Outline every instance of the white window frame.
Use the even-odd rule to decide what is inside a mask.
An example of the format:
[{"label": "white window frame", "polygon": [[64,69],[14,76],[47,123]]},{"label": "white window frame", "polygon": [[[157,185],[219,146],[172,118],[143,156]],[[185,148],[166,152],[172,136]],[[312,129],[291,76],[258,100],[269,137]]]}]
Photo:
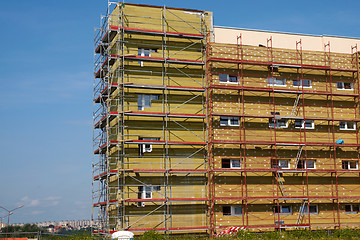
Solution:
[{"label": "white window frame", "polygon": [[[220,126],[239,126],[239,118],[237,117],[220,117]],[[233,120],[237,120],[237,124],[233,124],[232,121]],[[223,121],[227,121],[227,123],[225,124],[221,122]]]},{"label": "white window frame", "polygon": [[139,199],[152,199],[152,186],[150,185],[142,185],[144,186],[140,186],[138,187],[139,195]]},{"label": "white window frame", "polygon": [[[292,215],[292,206],[290,205],[279,205],[279,209],[278,208],[278,206],[275,206],[274,209],[274,214],[285,215]],[[284,207],[289,208],[290,212],[283,212],[283,209],[286,208]],[[280,211],[279,212],[275,212],[278,210]]]},{"label": "white window frame", "polygon": [[[237,84],[239,83],[239,79],[237,75],[225,74],[219,74],[219,83],[226,83],[233,84]],[[236,80],[235,82],[230,80],[233,78],[237,79]],[[222,76],[224,77],[221,77]]]},{"label": "white window frame", "polygon": [[158,94],[138,94],[138,98],[137,102],[138,110],[144,110],[146,108],[151,108],[151,104],[153,100],[160,100],[160,95]]},{"label": "white window frame", "polygon": [[[345,207],[344,211],[345,209],[345,213],[349,214],[351,213],[356,214],[360,212],[360,206],[357,204],[345,204],[344,209]],[[346,206],[350,206],[350,211],[346,211]],[[354,209],[355,207],[353,206],[357,206],[358,211],[355,211]]]},{"label": "white window frame", "polygon": [[[353,131],[356,130],[356,123],[354,122],[346,122],[340,121],[339,124],[339,130],[349,130]],[[343,123],[345,127],[343,129],[341,126]],[[349,128],[349,126],[351,126],[352,124],[352,128]]]},{"label": "white window frame", "polygon": [[152,199],[152,192],[157,191],[161,191],[161,186],[157,185],[143,185],[138,187],[139,193],[139,199]]},{"label": "white window frame", "polygon": [[[270,86],[286,86],[286,84],[287,80],[284,78],[269,77],[268,79],[267,77],[267,85]],[[276,81],[279,81],[284,82],[280,84]]]},{"label": "white window frame", "polygon": [[[151,57],[151,53],[153,52],[157,52],[157,49],[140,48],[139,48],[138,49],[138,56],[145,57]],[[139,61],[141,67],[143,67],[143,61]]]},{"label": "white window frame", "polygon": [[[340,90],[353,90],[354,88],[353,83],[351,82],[337,82],[337,89]],[[345,88],[345,83],[351,84],[350,85],[351,88]]]},{"label": "white window frame", "polygon": [[[150,144],[141,144],[139,145],[140,151],[140,155],[143,155],[144,153],[148,153],[152,152],[153,148],[152,150],[152,145]],[[158,141],[161,139],[159,138],[152,138],[146,137],[142,137],[138,139],[141,140],[145,140],[154,141]]]},{"label": "white window frame", "polygon": [[[271,168],[282,169],[290,169],[290,160],[288,159],[272,159],[271,162]],[[280,164],[283,163],[286,162],[287,167],[280,167],[284,165]],[[276,163],[274,162],[275,160],[276,162]],[[277,167],[274,167],[275,166]]]},{"label": "white window frame", "polygon": [[[299,87],[308,88],[312,88],[312,81],[307,79],[303,79],[299,80],[293,80],[293,87]],[[304,81],[308,81],[309,82],[309,86],[304,86],[303,83]],[[298,85],[295,85],[295,82],[298,82]]]},{"label": "white window frame", "polygon": [[306,203],[304,213],[308,214],[309,212],[309,208],[314,207],[316,208],[316,211],[310,212],[310,215],[314,214],[318,214],[319,213],[319,209],[317,204],[313,204],[307,205]]},{"label": "white window frame", "polygon": [[[298,166],[296,166],[298,170],[299,169],[316,169],[316,161],[311,159],[309,161],[309,158],[306,162],[306,160],[299,160],[298,164],[301,162],[303,162],[303,166],[305,167],[302,168],[298,168]],[[309,162],[313,162],[313,166],[314,166],[313,168],[309,168],[308,166]]]},{"label": "white window frame", "polygon": [[[224,210],[223,212],[223,216],[242,216],[243,211],[242,206],[238,205],[233,205],[229,206],[223,206],[223,208],[226,207],[230,207],[230,214],[224,214]],[[236,209],[240,209],[240,214],[238,213],[236,213]]]},{"label": "white window frame", "polygon": [[[304,120],[306,121],[297,119],[295,121],[295,128],[298,129],[315,129],[315,127],[314,120]],[[309,121],[311,122],[311,127],[305,127],[305,122],[306,122]],[[297,121],[302,121],[300,122],[301,126],[299,127],[296,126],[296,122],[299,122]]]},{"label": "white window frame", "polygon": [[[345,160],[343,161],[342,162],[342,169],[347,170],[357,170],[358,168],[358,161],[354,161],[350,160],[351,161]],[[351,168],[351,164],[352,162],[356,164],[356,168]],[[347,166],[347,168],[344,168],[344,166]]]},{"label": "white window frame", "polygon": [[[138,198],[141,199],[152,199],[153,197],[152,193],[154,192],[152,191],[161,191],[161,186],[143,185],[138,187]],[[140,207],[145,207],[145,203],[143,202],[137,202],[137,206]]]},{"label": "white window frame", "polygon": [[[242,159],[232,159],[224,158],[223,160],[222,158],[222,163],[225,159],[226,160],[230,161],[230,165],[229,169],[240,169],[242,165]],[[236,165],[235,162],[236,162],[240,163],[238,165],[240,166],[234,166]],[[222,168],[224,168],[223,166]],[[225,169],[227,169],[226,167]]]},{"label": "white window frame", "polygon": [[[280,119],[269,118],[269,128],[288,128],[288,121],[287,119],[283,119],[279,118]],[[278,123],[282,122],[285,121],[285,125],[281,125]]]}]

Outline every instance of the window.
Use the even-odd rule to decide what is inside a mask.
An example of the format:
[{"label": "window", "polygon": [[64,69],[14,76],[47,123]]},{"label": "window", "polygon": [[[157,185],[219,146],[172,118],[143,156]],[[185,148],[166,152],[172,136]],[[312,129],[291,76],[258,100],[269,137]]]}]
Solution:
[{"label": "window", "polygon": [[151,199],[152,197],[152,186],[148,186],[149,185],[145,186],[139,186],[138,188],[139,192],[138,197],[140,199]]},{"label": "window", "polygon": [[345,212],[348,213],[358,213],[360,210],[359,205],[347,204],[349,205],[345,205]]},{"label": "window", "polygon": [[275,223],[275,225],[285,225],[285,224],[284,220],[279,220],[281,221],[276,220]]},{"label": "window", "polygon": [[242,215],[242,207],[240,206],[223,206],[223,215],[226,216],[237,216]]},{"label": "window", "polygon": [[[309,213],[309,208],[310,210],[310,214],[318,214],[318,205],[311,205],[313,204],[307,205],[307,203],[304,207],[304,211],[305,213]],[[300,213],[301,211],[302,205],[300,208]]]},{"label": "window", "polygon": [[355,170],[358,169],[358,162],[356,161],[342,161],[342,169],[351,170],[351,169]]},{"label": "window", "polygon": [[[145,154],[143,153],[148,153],[152,152],[152,145],[150,143],[146,143],[144,144],[140,144],[139,147],[139,151],[141,156]],[[139,140],[158,141],[160,140],[160,138],[149,138],[143,137],[145,138],[139,138]]]},{"label": "window", "polygon": [[339,122],[339,129],[342,130],[356,130],[356,126],[355,122]]},{"label": "window", "polygon": [[222,83],[238,83],[238,77],[236,75],[220,74],[219,75],[219,82]]},{"label": "window", "polygon": [[306,121],[297,119],[295,121],[295,128],[308,129],[312,129],[316,128],[314,126],[314,121],[312,120],[304,120]]},{"label": "window", "polygon": [[[152,195],[153,191],[159,191],[161,190],[161,186],[157,186],[145,185],[143,186],[139,186],[138,189],[138,199],[152,199]],[[144,202],[139,202],[137,203],[138,207],[143,207],[145,206]]]},{"label": "window", "polygon": [[239,126],[239,118],[237,117],[220,117],[220,126]]},{"label": "window", "polygon": [[138,56],[149,57],[150,57],[152,52],[157,52],[157,49],[150,49],[142,48],[138,48]]},{"label": "window", "polygon": [[151,106],[151,101],[154,100],[160,100],[160,95],[150,95],[144,94],[140,94],[138,96],[138,100],[137,102],[138,106],[138,110],[144,110],[146,108],[150,108]]},{"label": "window", "polygon": [[272,78],[271,77],[267,79],[267,83],[268,85],[277,86],[286,86],[286,79]]},{"label": "window", "polygon": [[303,160],[299,160],[297,166],[298,169],[315,169],[315,160],[306,160],[308,161]]},{"label": "window", "polygon": [[310,88],[311,86],[311,80],[293,80],[293,86],[295,87],[299,87]]},{"label": "window", "polygon": [[[150,57],[152,52],[157,52],[157,49],[150,49],[142,48],[138,48],[138,56],[146,57]],[[143,65],[143,61],[139,61],[140,66],[142,67]]]},{"label": "window", "polygon": [[241,160],[239,159],[222,159],[222,168],[241,168]]},{"label": "window", "polygon": [[283,215],[290,215],[292,214],[292,210],[291,206],[287,205],[282,205],[278,206],[274,206],[274,213],[280,214]]},{"label": "window", "polygon": [[289,169],[290,168],[289,164],[289,160],[283,159],[272,159],[271,164],[271,168],[285,169]]},{"label": "window", "polygon": [[269,118],[269,128],[287,128],[288,126],[288,121],[285,119],[279,119]]},{"label": "window", "polygon": [[352,90],[353,88],[353,83],[347,82],[337,82],[337,89],[342,90]]}]

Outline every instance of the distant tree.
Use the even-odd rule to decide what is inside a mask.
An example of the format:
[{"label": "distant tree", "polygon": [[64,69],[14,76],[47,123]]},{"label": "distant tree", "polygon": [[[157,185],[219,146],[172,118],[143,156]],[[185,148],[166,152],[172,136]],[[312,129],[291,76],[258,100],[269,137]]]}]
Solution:
[{"label": "distant tree", "polygon": [[[47,230],[38,226],[34,224],[26,224],[22,226],[18,226],[10,225],[7,227],[3,227],[1,230],[2,233],[12,233],[11,236],[14,237],[34,237],[36,234],[37,233],[41,231],[42,232],[47,232]],[[34,233],[32,234],[26,234],[28,233]],[[17,234],[12,234],[15,233]]]},{"label": "distant tree", "polygon": [[45,229],[34,224],[25,224],[24,226],[23,224],[21,231],[24,232],[35,232],[44,231]]}]

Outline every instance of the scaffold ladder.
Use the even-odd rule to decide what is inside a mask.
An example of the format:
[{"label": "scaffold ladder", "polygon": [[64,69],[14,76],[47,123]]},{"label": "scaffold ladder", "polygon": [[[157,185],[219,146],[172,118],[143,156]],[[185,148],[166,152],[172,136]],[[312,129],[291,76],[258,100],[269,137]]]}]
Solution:
[{"label": "scaffold ladder", "polygon": [[296,112],[300,98],[300,94],[297,94],[297,96],[295,100],[291,114],[292,117],[296,115],[297,111]]},{"label": "scaffold ladder", "polygon": [[303,148],[303,145],[301,145],[299,149],[297,154],[296,159],[295,167],[297,168],[298,164],[300,160]]},{"label": "scaffold ladder", "polygon": [[299,214],[296,224],[300,224],[302,222],[306,211],[305,212],[306,208],[305,209],[306,205],[306,200],[308,199],[304,199],[303,198],[302,203],[299,209]]},{"label": "scaffold ladder", "polygon": [[287,194],[285,190],[284,182],[280,173],[280,172],[275,173],[277,174],[277,182],[278,180],[280,190],[283,196],[287,196]]}]

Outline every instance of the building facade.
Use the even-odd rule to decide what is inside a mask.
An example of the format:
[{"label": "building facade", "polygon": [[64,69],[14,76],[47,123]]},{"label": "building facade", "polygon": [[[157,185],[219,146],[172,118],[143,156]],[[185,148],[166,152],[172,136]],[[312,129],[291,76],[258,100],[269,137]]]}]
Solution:
[{"label": "building facade", "polygon": [[276,46],[271,34],[262,42],[246,39],[248,30],[231,29],[212,27],[212,12],[195,10],[110,2],[108,11],[95,35],[94,134],[93,190],[93,220],[100,222],[96,232],[105,234],[120,230],[128,230],[138,233],[154,229],[167,234],[186,233],[213,233],[235,226],[242,226],[250,230],[272,230],[284,228],[336,228],[357,226],[360,221],[359,208],[360,200],[358,160],[359,151],[359,58],[356,45],[358,39],[331,40],[343,48],[344,42],[349,43],[349,50],[331,51],[331,43],[325,43],[320,48],[310,43],[318,39],[298,34],[293,48]]}]

